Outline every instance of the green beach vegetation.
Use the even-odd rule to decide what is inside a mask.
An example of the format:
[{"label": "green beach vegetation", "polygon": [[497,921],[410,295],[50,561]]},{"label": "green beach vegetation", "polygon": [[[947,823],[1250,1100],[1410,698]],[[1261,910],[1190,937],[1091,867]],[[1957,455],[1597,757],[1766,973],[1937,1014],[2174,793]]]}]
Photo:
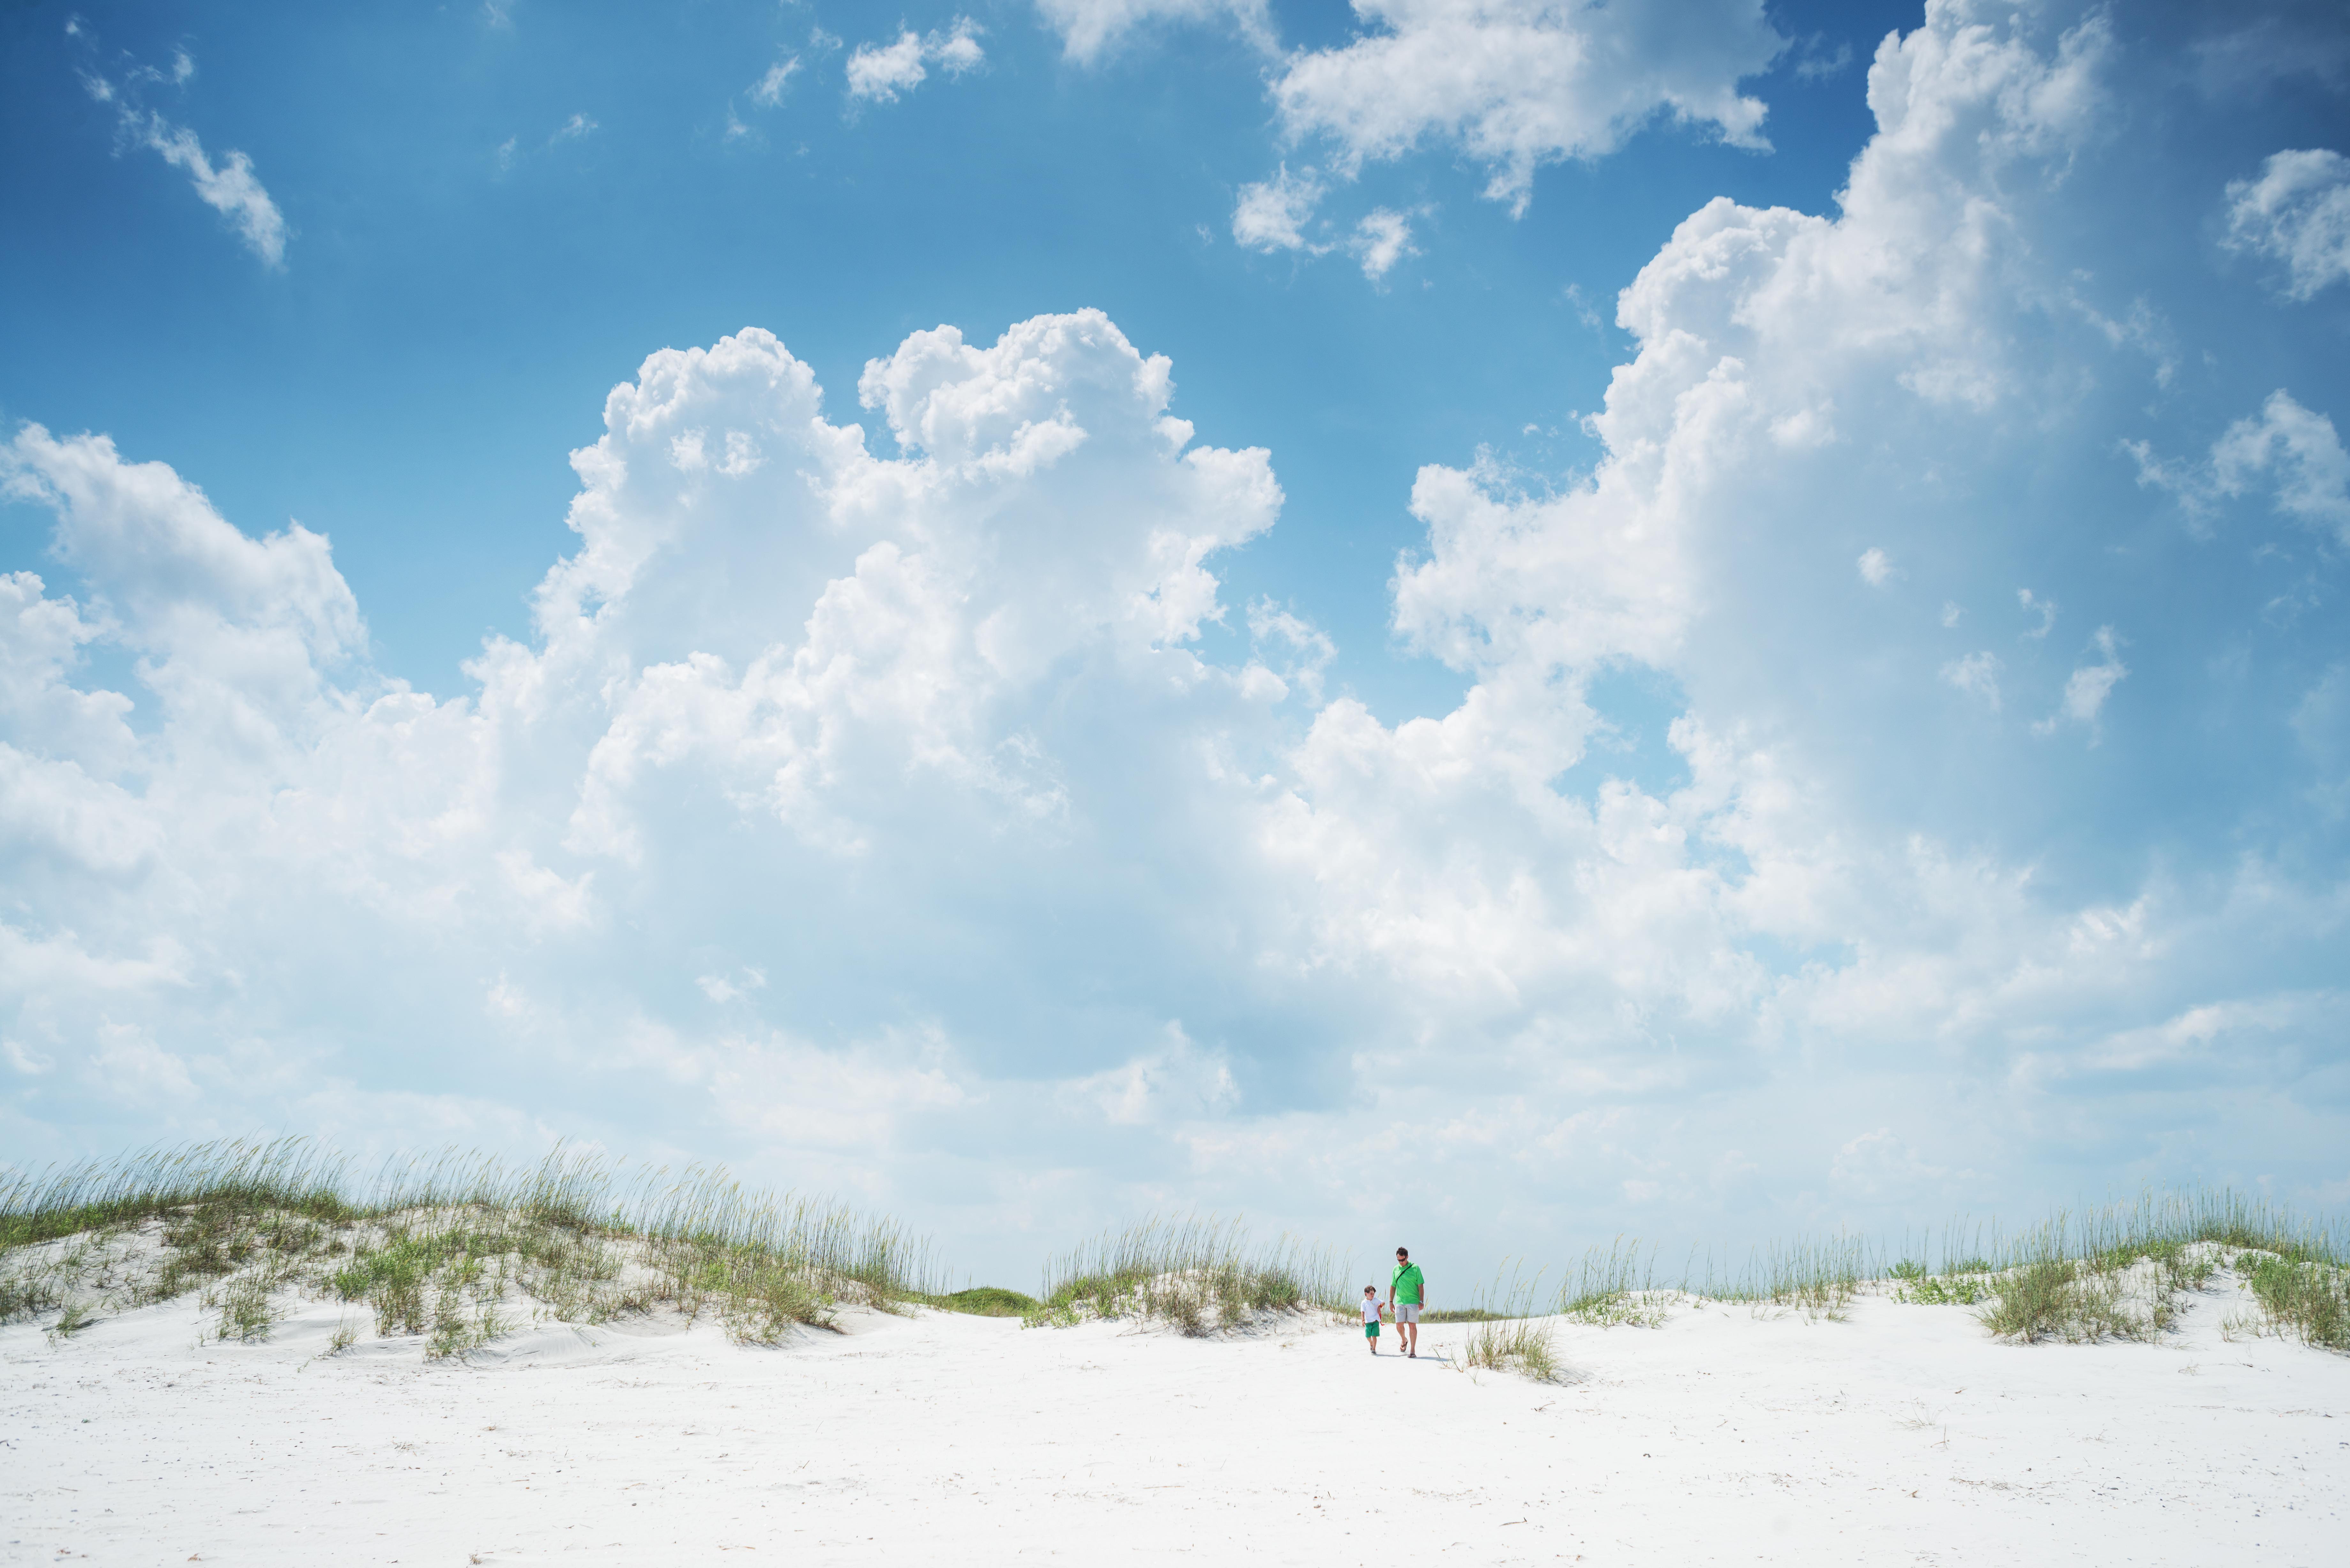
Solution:
[{"label": "green beach vegetation", "polygon": [[1510,1366],[1545,1379],[1559,1373],[1542,1315],[1592,1326],[1662,1326],[1679,1306],[1743,1304],[1759,1313],[1792,1312],[1812,1319],[1839,1321],[1863,1293],[1908,1304],[1969,1307],[1991,1334],[2022,1344],[2156,1340],[2174,1326],[2182,1297],[2209,1288],[2223,1270],[2240,1281],[2251,1303],[2223,1322],[2224,1334],[2286,1336],[2320,1348],[2350,1352],[2350,1262],[2327,1228],[2270,1201],[2223,1189],[2148,1193],[2130,1202],[2059,1214],[2012,1237],[1989,1225],[1954,1224],[1931,1247],[1908,1242],[1889,1252],[1847,1234],[1773,1244],[1752,1251],[1737,1272],[1717,1273],[1711,1257],[1671,1274],[1659,1268],[1656,1252],[1624,1238],[1586,1252],[1551,1297],[1542,1297],[1514,1274],[1448,1319],[1474,1324],[1462,1345],[1467,1366]]},{"label": "green beach vegetation", "polygon": [[[886,1217],[747,1189],[720,1168],[636,1169],[563,1148],[528,1166],[460,1153],[389,1162],[365,1181],[323,1145],[295,1137],[265,1143],[213,1142],[33,1174],[0,1174],[0,1322],[37,1320],[58,1344],[123,1311],[194,1295],[212,1339],[261,1342],[298,1302],[338,1299],[349,1308],[334,1350],[361,1334],[416,1340],[427,1357],[459,1356],[534,1324],[588,1326],[663,1312],[719,1324],[739,1343],[775,1344],[797,1328],[830,1326],[846,1304],[899,1313],[922,1307],[1052,1326],[1124,1319],[1201,1336],[1264,1327],[1289,1314],[1326,1313],[1354,1322],[1363,1283],[1335,1253],[1287,1239],[1260,1246],[1237,1220],[1155,1218],[1097,1236],[1049,1263],[1037,1295],[990,1285],[944,1291],[923,1242]],[[1661,1327],[1680,1308],[1729,1305],[1835,1322],[1862,1296],[1971,1311],[1990,1334],[2021,1344],[2158,1339],[2174,1325],[2183,1300],[2231,1281],[2240,1294],[2223,1330],[2350,1353],[2350,1267],[2329,1230],[2267,1199],[2201,1188],[2057,1215],[2014,1235],[1967,1221],[1887,1250],[1845,1234],[1760,1247],[1725,1273],[1708,1257],[1667,1271],[1654,1250],[1625,1237],[1589,1251],[1552,1284],[1515,1268],[1427,1322],[1459,1325],[1458,1364],[1549,1379],[1563,1375],[1557,1325]]]},{"label": "green beach vegetation", "polygon": [[1041,1310],[1043,1305],[1036,1298],[1006,1288],[982,1286],[921,1298],[920,1304],[972,1315],[997,1317],[1025,1317]]},{"label": "green beach vegetation", "polygon": [[1333,1253],[1285,1240],[1269,1246],[1255,1245],[1240,1221],[1203,1218],[1152,1218],[1122,1230],[1108,1231],[1047,1264],[1039,1305],[1024,1316],[1030,1326],[1072,1326],[1082,1322],[1121,1318],[1162,1323],[1194,1336],[1254,1326],[1272,1315],[1318,1309],[1350,1316],[1359,1292]]},{"label": "green beach vegetation", "polygon": [[1555,1379],[1563,1369],[1554,1351],[1555,1318],[1544,1313],[1542,1274],[1526,1277],[1522,1271],[1505,1264],[1492,1285],[1478,1292],[1461,1319],[1471,1324],[1461,1341],[1455,1365],[1463,1370],[1477,1369],[1514,1372],[1544,1383]]},{"label": "green beach vegetation", "polygon": [[716,1168],[629,1172],[598,1157],[560,1150],[528,1167],[462,1153],[390,1162],[370,1181],[353,1181],[345,1158],[305,1138],[260,1143],[218,1142],[0,1179],[0,1322],[59,1312],[57,1333],[73,1334],[96,1316],[197,1294],[218,1340],[265,1340],[291,1299],[337,1297],[369,1316],[379,1336],[419,1336],[429,1357],[463,1354],[536,1322],[590,1326],[660,1309],[718,1322],[740,1343],[772,1344],[798,1325],[827,1326],[844,1303],[895,1310],[934,1294],[925,1246],[892,1222],[832,1205],[750,1191]]}]

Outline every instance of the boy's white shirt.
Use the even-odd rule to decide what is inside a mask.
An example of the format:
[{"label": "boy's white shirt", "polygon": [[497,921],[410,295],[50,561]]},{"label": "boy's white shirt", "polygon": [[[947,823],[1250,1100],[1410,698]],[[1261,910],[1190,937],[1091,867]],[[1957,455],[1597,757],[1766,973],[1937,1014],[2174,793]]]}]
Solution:
[{"label": "boy's white shirt", "polygon": [[1363,1303],[1363,1321],[1367,1324],[1380,1321],[1380,1305],[1375,1299]]}]

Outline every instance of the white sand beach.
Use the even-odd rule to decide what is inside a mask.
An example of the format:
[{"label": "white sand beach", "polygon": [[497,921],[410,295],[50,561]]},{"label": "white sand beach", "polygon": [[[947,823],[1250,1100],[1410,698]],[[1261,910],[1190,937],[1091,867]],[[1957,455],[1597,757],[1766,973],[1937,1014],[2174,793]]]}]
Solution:
[{"label": "white sand beach", "polygon": [[461,1360],[424,1361],[418,1339],[374,1339],[324,1355],[349,1309],[329,1301],[299,1309],[262,1345],[203,1343],[205,1317],[187,1300],[109,1318],[65,1341],[26,1324],[0,1329],[1,1561],[10,1563],[430,1564],[1112,1561],[1192,1558],[1305,1563],[1413,1562],[1652,1563],[2342,1563],[2350,1497],[2350,1359],[2283,1340],[2222,1334],[2244,1301],[2225,1275],[2185,1300],[2178,1329],[2157,1345],[2020,1345],[1991,1340],[1968,1311],[1864,1296],[1843,1323],[1740,1306],[1681,1305],[1662,1328],[1557,1326],[1562,1382],[1452,1369],[1462,1328],[1433,1326],[1419,1361],[1367,1355],[1358,1332],[1319,1314],[1278,1321],[1266,1333],[1202,1340],[1116,1323],[1024,1330],[1016,1320],[858,1311],[771,1349],[734,1345],[714,1327],[533,1329]]}]

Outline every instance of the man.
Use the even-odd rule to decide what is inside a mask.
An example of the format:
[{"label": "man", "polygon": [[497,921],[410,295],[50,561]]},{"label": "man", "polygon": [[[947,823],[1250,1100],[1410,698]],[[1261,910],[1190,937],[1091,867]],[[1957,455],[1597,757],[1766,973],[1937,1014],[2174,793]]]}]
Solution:
[{"label": "man", "polygon": [[1389,1301],[1396,1320],[1400,1345],[1409,1357],[1416,1358],[1418,1330],[1424,1297],[1424,1277],[1420,1269],[1410,1262],[1408,1247],[1398,1247],[1396,1253],[1396,1266],[1390,1285]]}]

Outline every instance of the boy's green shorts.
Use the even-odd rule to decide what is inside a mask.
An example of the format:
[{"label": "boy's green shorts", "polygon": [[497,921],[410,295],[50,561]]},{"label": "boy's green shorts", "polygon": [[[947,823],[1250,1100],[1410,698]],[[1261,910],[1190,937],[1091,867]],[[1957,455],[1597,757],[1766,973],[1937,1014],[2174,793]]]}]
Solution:
[{"label": "boy's green shorts", "polygon": [[1364,1326],[1367,1338],[1378,1338],[1380,1334],[1380,1324],[1376,1322],[1367,1322]]}]

